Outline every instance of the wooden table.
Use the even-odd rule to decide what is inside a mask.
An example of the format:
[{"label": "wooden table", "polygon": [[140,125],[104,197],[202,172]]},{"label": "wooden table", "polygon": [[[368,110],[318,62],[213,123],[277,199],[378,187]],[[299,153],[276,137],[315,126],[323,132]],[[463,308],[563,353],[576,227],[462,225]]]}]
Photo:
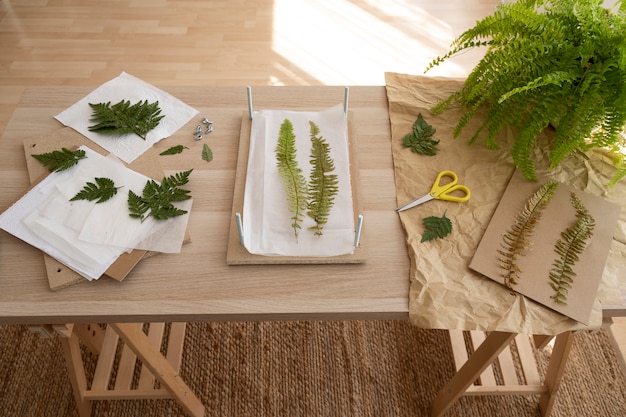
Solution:
[{"label": "wooden table", "polygon": [[[407,315],[408,272],[409,264],[400,223],[394,209],[396,203],[392,160],[389,145],[389,125],[385,88],[354,87],[350,89],[350,109],[354,114],[359,143],[359,160],[364,220],[363,242],[367,247],[368,261],[359,265],[271,266],[227,266],[226,257],[241,120],[247,109],[246,88],[167,88],[167,91],[200,111],[199,115],[173,136],[156,145],[159,152],[180,143],[190,148],[179,155],[159,157],[166,174],[194,168],[189,185],[194,201],[188,228],[192,242],[185,245],[181,254],[156,256],[141,262],[123,284],[106,278],[54,292],[49,290],[39,252],[5,233],[0,233],[0,323],[44,323],[178,321],[337,319],[404,319]],[[2,138],[0,153],[0,210],[4,210],[25,192],[29,185],[22,142],[26,137],[45,134],[62,126],[53,117],[92,90],[85,88],[52,87],[26,90]],[[344,87],[253,87],[254,108],[320,109],[344,102]],[[192,132],[205,116],[213,122],[214,131],[197,143]],[[215,159],[210,164],[200,158],[203,143],[209,143]]]},{"label": "wooden table", "polygon": [[[156,256],[143,260],[122,283],[105,278],[53,292],[49,290],[41,252],[5,233],[0,233],[0,324],[23,324],[110,323],[121,338],[135,350],[138,356],[151,364],[150,370],[165,377],[165,384],[191,415],[202,415],[204,411],[200,402],[185,403],[185,396],[193,395],[158,353],[151,351],[146,336],[126,323],[200,321],[356,319],[408,319],[409,261],[405,247],[405,237],[396,211],[396,198],[385,87],[350,87],[349,103],[358,137],[358,155],[364,223],[362,240],[369,258],[365,264],[228,266],[226,258],[241,120],[247,110],[246,87],[172,87],[165,90],[201,111],[199,115],[176,134],[156,145],[158,152],[180,143],[190,148],[179,155],[160,157],[166,174],[194,168],[189,187],[195,200],[188,227],[192,241],[184,246],[181,254]],[[42,135],[62,127],[53,117],[92,90],[88,88],[50,87],[26,90],[2,137],[0,151],[0,210],[4,211],[25,192],[29,185],[22,142],[25,138]],[[254,109],[321,109],[343,102],[344,87],[253,87],[252,92]],[[433,403],[433,415],[442,415],[515,335],[510,333],[493,332],[481,348],[443,389]],[[550,384],[541,400],[543,410],[549,413],[571,342],[571,333],[562,338],[554,354],[547,379]],[[214,131],[197,143],[192,132],[205,116],[213,122]],[[214,160],[208,164],[199,157],[204,142],[213,149]],[[91,406],[83,395],[76,394],[81,416],[89,415]],[[65,344],[68,359],[77,348],[76,339]],[[71,378],[75,388],[81,384],[79,371]]]}]

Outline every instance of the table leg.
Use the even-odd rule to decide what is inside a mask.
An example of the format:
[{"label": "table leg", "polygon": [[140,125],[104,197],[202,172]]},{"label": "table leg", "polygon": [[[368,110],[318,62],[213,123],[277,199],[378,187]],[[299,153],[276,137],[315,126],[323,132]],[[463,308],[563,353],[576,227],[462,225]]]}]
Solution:
[{"label": "table leg", "polygon": [[443,389],[441,389],[431,404],[431,417],[441,417],[463,394],[467,389],[480,375],[498,356],[503,349],[510,344],[516,335],[515,333],[501,332],[491,332],[485,340],[479,347],[470,357]]},{"label": "table leg", "polygon": [[149,337],[138,327],[131,323],[119,323],[115,324],[110,324],[123,341],[130,347],[137,356],[171,393],[187,413],[195,417],[200,417],[204,416],[204,406],[161,353],[150,341]]},{"label": "table leg", "polygon": [[548,417],[551,413],[562,378],[569,353],[573,342],[574,332],[568,331],[557,335],[544,381],[544,385],[547,387],[547,391],[540,396],[539,405],[540,410],[543,417]]},{"label": "table leg", "polygon": [[74,396],[79,416],[82,417],[91,417],[92,407],[91,401],[85,398],[84,394],[87,389],[87,382],[84,368],[82,360],[78,336],[72,333],[69,337],[62,337],[60,338],[63,349],[70,382],[72,386]]}]

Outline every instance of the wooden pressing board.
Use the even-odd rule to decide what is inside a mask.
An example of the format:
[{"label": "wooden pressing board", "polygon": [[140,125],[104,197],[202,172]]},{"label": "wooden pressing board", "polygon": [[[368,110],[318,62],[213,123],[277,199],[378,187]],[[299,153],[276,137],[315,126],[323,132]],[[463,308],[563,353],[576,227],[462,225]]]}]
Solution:
[{"label": "wooden pressing board", "polygon": [[[62,148],[75,149],[83,145],[103,155],[107,156],[108,152],[76,131],[67,126],[44,136],[26,139],[23,143],[31,187],[49,174],[48,169],[30,155],[51,152]],[[48,255],[44,253],[44,259],[50,290],[57,290],[86,281],[85,278]],[[138,263],[141,259],[151,254],[144,250],[134,250],[129,253],[123,253],[107,270],[104,275],[121,282]],[[163,178],[163,171],[158,161],[158,155],[152,147],[128,166],[135,171],[159,181]]]},{"label": "wooden pressing board", "polygon": [[[344,264],[364,263],[367,258],[366,247],[364,243],[364,234],[361,233],[359,246],[350,254],[328,257],[267,256],[252,254],[241,244],[235,214],[243,212],[244,193],[247,173],[248,160],[252,122],[248,112],[243,112],[242,119],[234,192],[227,252],[227,264],[232,265],[271,264]],[[356,228],[358,215],[363,213],[361,203],[359,198],[360,192],[359,170],[357,152],[357,137],[352,126],[353,122],[353,113],[349,111],[347,116],[348,130],[348,145],[350,161],[350,178],[352,191],[353,207],[355,217],[354,222]],[[365,225],[366,218],[362,224]]]}]

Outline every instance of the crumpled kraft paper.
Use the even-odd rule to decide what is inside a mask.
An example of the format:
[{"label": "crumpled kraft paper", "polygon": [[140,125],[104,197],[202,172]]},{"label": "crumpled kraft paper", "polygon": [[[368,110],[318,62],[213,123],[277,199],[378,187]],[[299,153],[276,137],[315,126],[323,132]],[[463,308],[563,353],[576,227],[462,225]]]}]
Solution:
[{"label": "crumpled kraft paper", "polygon": [[[623,304],[620,291],[626,288],[626,277],[620,276],[626,268],[626,212],[622,211],[589,325],[585,326],[520,295],[512,295],[509,289],[469,269],[468,265],[493,214],[515,168],[508,151],[514,138],[514,130],[508,129],[498,136],[499,151],[486,148],[480,138],[472,146],[467,143],[480,124],[484,113],[479,113],[471,120],[458,138],[452,136],[462,111],[454,104],[437,117],[428,110],[461,87],[464,80],[386,73],[386,80],[398,205],[427,193],[440,170],[453,170],[459,175],[459,183],[470,188],[472,195],[467,203],[457,203],[434,200],[399,214],[406,234],[408,251],[411,262],[410,274],[409,315],[413,324],[425,328],[497,331],[553,335],[569,330],[598,328],[602,321],[601,304]],[[598,151],[572,156],[553,172],[547,171],[547,156],[538,150],[535,155],[538,173],[613,201],[622,207],[626,206],[626,185],[623,181],[609,190],[606,186],[614,171],[609,158]],[[434,138],[440,141],[438,154],[434,156],[418,155],[402,145],[402,137],[409,132],[419,112],[437,131]],[[424,229],[422,219],[429,216],[441,216],[445,213],[454,223],[451,237],[423,243],[419,242]],[[539,141],[548,140],[548,132]]]}]

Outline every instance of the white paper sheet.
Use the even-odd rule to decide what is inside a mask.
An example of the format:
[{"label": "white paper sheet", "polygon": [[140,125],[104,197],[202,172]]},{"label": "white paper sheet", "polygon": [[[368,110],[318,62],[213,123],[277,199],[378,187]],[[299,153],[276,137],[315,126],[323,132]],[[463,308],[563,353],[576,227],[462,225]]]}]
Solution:
[{"label": "white paper sheet", "polygon": [[[86,147],[82,147],[87,157],[69,170],[49,175],[0,216],[0,227],[10,233],[43,251],[86,278],[90,280],[99,278],[122,253],[134,249],[141,249],[174,253],[179,252],[183,241],[192,200],[188,200],[176,205],[189,213],[167,221],[156,221],[150,218],[142,222],[129,216],[127,201],[128,189],[140,195],[149,178],[127,168],[113,156],[104,157]],[[68,201],[89,182],[94,182],[96,177],[110,178],[120,188],[115,196],[108,201],[98,204],[88,201]]]},{"label": "white paper sheet", "polygon": [[[341,104],[326,110],[317,112],[305,112],[282,110],[264,110],[254,112],[251,131],[249,156],[243,207],[243,225],[244,245],[250,253],[270,256],[274,255],[312,257],[335,256],[352,253],[355,233],[354,222],[354,213],[350,175],[350,164],[346,118]],[[310,157],[311,149],[309,120],[315,122],[320,130],[320,134],[329,143],[339,183],[338,187],[339,191],[336,197],[327,223],[324,227],[322,236],[316,236],[308,228],[314,225],[314,221],[306,215],[297,239],[291,226],[291,214],[288,209],[286,192],[277,169],[275,150],[281,124],[288,118],[293,124],[296,141],[298,164],[308,182],[310,174]]]},{"label": "white paper sheet", "polygon": [[[195,109],[169,94],[123,71],[119,76],[105,83],[58,115],[54,117],[65,125],[74,129],[127,163],[131,162],[159,141],[172,135],[199,112]],[[161,114],[165,116],[156,128],[147,133],[146,141],[133,134],[117,137],[87,130],[93,124],[91,120],[92,110],[88,103],[107,103],[115,104],[122,100],[129,100],[133,104],[139,101],[147,100],[151,103],[158,100]]]}]

